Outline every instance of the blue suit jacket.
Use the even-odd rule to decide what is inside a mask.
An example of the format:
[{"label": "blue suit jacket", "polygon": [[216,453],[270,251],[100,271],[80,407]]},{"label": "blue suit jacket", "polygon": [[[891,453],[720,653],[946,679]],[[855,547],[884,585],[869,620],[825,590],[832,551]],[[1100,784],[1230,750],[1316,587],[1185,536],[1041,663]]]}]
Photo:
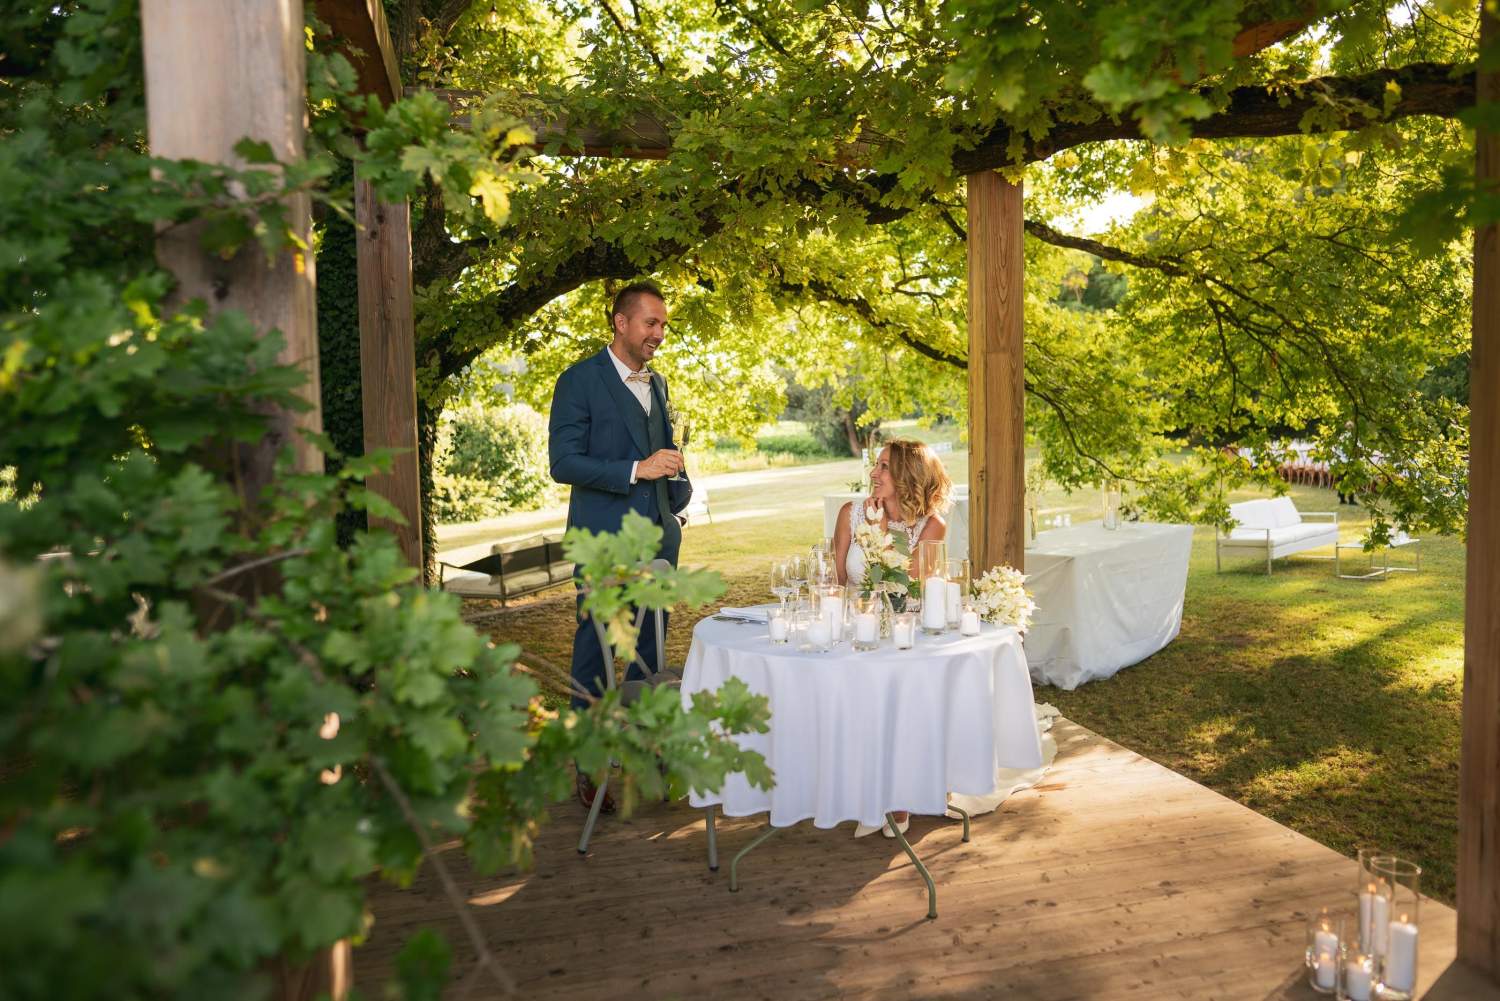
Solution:
[{"label": "blue suit jacket", "polygon": [[[663,526],[663,541],[658,555],[676,565],[681,541],[681,528],[674,515],[687,507],[692,496],[690,483],[666,481],[669,511],[662,511],[655,481],[630,482],[631,465],[652,454],[639,401],[623,383],[606,349],[571,366],[559,376],[554,390],[549,422],[549,457],[552,479],[571,486],[567,525],[598,531],[618,531],[626,511],[635,510]],[[653,400],[650,421],[659,421],[667,447],[676,448],[667,416],[666,381],[653,374],[651,385]]]}]

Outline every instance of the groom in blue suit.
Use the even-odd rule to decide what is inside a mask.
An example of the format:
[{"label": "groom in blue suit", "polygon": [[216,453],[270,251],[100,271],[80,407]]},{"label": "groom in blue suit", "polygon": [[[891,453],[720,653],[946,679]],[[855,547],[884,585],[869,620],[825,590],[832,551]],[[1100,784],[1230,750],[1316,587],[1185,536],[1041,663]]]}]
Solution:
[{"label": "groom in blue suit", "polygon": [[[549,420],[549,456],[552,479],[571,487],[567,524],[598,532],[619,530],[626,511],[637,511],[661,526],[663,534],[658,556],[676,565],[681,542],[681,520],[676,516],[688,506],[692,490],[687,480],[672,480],[685,466],[671,435],[665,381],[647,367],[664,339],[668,317],[662,293],[655,284],[643,281],[624,286],[615,297],[610,316],[613,340],[604,350],[565,369],[556,383]],[[605,657],[591,623],[580,615],[574,639],[571,672],[576,685],[592,693],[604,690]],[[657,663],[653,630],[643,629],[637,652],[654,673],[663,666]],[[591,806],[594,793],[592,782],[580,772],[577,783],[580,800]],[[642,676],[633,664],[626,678]],[[575,694],[574,708],[588,703]]]}]

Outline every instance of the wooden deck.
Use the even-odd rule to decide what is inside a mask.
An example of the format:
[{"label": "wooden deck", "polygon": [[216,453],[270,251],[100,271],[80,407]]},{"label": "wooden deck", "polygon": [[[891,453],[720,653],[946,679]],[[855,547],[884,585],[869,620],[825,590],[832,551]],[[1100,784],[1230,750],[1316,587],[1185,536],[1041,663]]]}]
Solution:
[{"label": "wooden deck", "polygon": [[[729,861],[764,818],[720,822],[721,872],[706,871],[702,814],[680,805],[648,807],[626,821],[604,817],[586,860],[574,851],[583,812],[571,803],[557,809],[540,845],[535,872],[486,878],[471,874],[455,848],[452,859],[489,944],[518,981],[517,996],[525,999],[665,998],[801,998],[1246,999],[1314,998],[1301,969],[1306,913],[1353,896],[1356,863],[1067,720],[1057,721],[1058,760],[1042,786],[1013,796],[997,814],[975,819],[972,843],[963,845],[957,822],[914,817],[910,838],[938,883],[939,918],[927,921],[924,884],[896,843],[878,836],[852,841],[851,825],[820,832],[807,824],[779,833],[745,859],[741,893],[727,893]],[[402,941],[421,926],[439,927],[453,946],[455,983],[472,969],[473,955],[429,870],[409,890],[377,889],[373,938],[355,953],[357,985],[376,995]],[[1456,914],[1438,903],[1423,902],[1420,974],[1429,999],[1500,1000],[1500,993],[1453,964]],[[469,997],[497,996],[489,981],[479,979]]]}]

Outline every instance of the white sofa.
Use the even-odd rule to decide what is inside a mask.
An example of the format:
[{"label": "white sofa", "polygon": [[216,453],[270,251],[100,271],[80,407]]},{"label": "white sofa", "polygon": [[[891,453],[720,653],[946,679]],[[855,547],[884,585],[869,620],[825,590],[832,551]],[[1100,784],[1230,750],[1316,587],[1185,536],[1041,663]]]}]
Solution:
[{"label": "white sofa", "polygon": [[[1258,499],[1230,505],[1230,513],[1237,525],[1226,535],[1216,530],[1216,569],[1222,569],[1222,555],[1254,556],[1265,560],[1267,574],[1271,574],[1272,560],[1308,550],[1335,545],[1339,540],[1337,512],[1299,512],[1289,497],[1280,497],[1272,499]],[[1305,518],[1328,519],[1309,522]]]}]

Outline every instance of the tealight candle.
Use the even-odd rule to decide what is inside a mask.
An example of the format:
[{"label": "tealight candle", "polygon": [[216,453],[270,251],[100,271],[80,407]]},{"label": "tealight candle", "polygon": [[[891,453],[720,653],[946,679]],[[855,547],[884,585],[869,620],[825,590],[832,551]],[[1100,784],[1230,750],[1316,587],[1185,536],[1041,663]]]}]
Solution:
[{"label": "tealight candle", "polygon": [[922,630],[928,633],[941,633],[946,626],[946,590],[947,582],[943,577],[934,575],[927,578],[923,581],[922,603]]},{"label": "tealight candle", "polygon": [[770,639],[775,644],[784,644],[788,642],[789,634],[789,622],[787,616],[779,609],[774,609],[769,613],[768,622]]},{"label": "tealight candle", "polygon": [[878,640],[879,626],[878,616],[874,613],[864,612],[855,615],[854,620],[855,640],[861,643],[873,643]]},{"label": "tealight candle", "polygon": [[820,650],[825,650],[831,645],[833,637],[832,623],[826,614],[820,615],[809,624],[807,633],[809,645]]},{"label": "tealight candle", "polygon": [[899,650],[911,649],[914,645],[914,637],[916,625],[915,615],[909,612],[895,614],[892,624],[892,637],[895,648]]},{"label": "tealight candle", "polygon": [[1365,957],[1359,953],[1352,953],[1345,963],[1343,973],[1343,995],[1351,1001],[1371,1001],[1373,986],[1373,979],[1370,966]]},{"label": "tealight candle", "polygon": [[970,608],[964,610],[960,621],[960,633],[964,636],[978,636],[981,631],[980,617],[976,610]]},{"label": "tealight candle", "polygon": [[1384,985],[1395,990],[1408,993],[1414,991],[1416,979],[1418,932],[1417,926],[1408,920],[1408,916],[1403,913],[1398,920],[1390,922],[1388,928],[1387,947],[1381,980]]}]

